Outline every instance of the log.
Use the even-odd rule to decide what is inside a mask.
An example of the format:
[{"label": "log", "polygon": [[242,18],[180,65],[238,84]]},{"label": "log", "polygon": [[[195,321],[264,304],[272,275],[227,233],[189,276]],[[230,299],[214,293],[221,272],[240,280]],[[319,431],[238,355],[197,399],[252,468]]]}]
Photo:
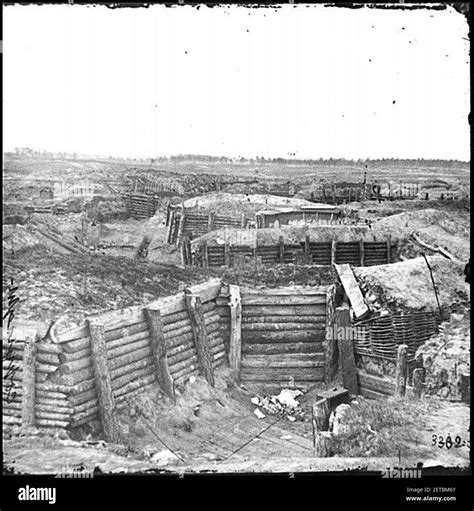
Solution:
[{"label": "log", "polygon": [[111,376],[112,382],[118,378],[133,371],[141,369],[150,369],[154,368],[153,358],[150,355],[149,357],[140,359],[134,362],[115,368],[111,368]]},{"label": "log", "polygon": [[242,303],[243,314],[243,318],[273,316],[297,316],[299,319],[305,316],[314,317],[324,316],[326,313],[326,304],[312,305],[294,305],[288,304],[278,305],[273,303],[269,303],[266,305],[259,305],[255,304],[250,306]]},{"label": "log", "polygon": [[109,370],[117,369],[121,367],[130,365],[139,361],[149,358],[151,354],[150,346],[145,346],[147,347],[135,351],[112,359],[108,359],[108,366]]},{"label": "log", "polygon": [[137,351],[141,350],[150,346],[150,339],[148,334],[147,337],[144,339],[136,341],[118,348],[108,350],[108,360],[112,360],[118,357]]},{"label": "log", "polygon": [[305,305],[325,305],[325,295],[316,294],[314,295],[290,295],[286,296],[280,295],[242,295],[242,306],[266,305],[275,306]]},{"label": "log", "polygon": [[93,371],[97,388],[100,417],[105,436],[107,441],[115,443],[119,442],[119,430],[115,415],[115,404],[114,400],[111,376],[108,366],[106,344],[104,334],[104,325],[87,320],[87,323],[90,333]]},{"label": "log", "polygon": [[174,375],[184,368],[190,368],[188,369],[198,368],[198,360],[197,356],[193,355],[187,359],[180,362],[175,363],[172,365],[170,365],[170,372]]},{"label": "log", "polygon": [[120,389],[130,382],[137,380],[142,377],[151,375],[151,374],[155,375],[156,372],[154,368],[150,366],[143,369],[136,370],[126,374],[113,380],[113,388],[115,393]]},{"label": "log", "polygon": [[[357,395],[358,393],[358,385],[353,340],[342,338],[338,338],[338,347],[341,364],[343,385],[350,393]],[[335,311],[335,324],[337,328],[341,327],[345,329],[351,326],[349,309],[338,307]]]},{"label": "log", "polygon": [[206,327],[201,306],[201,300],[199,296],[194,294],[188,287],[185,291],[185,296],[186,304],[192,324],[194,338],[200,370],[210,385],[214,387],[214,375],[207,343],[207,336]]},{"label": "log", "polygon": [[324,367],[324,354],[287,354],[279,355],[246,355],[242,360],[242,367],[301,367]]},{"label": "log", "polygon": [[404,396],[406,392],[407,378],[407,362],[408,346],[404,344],[398,346],[397,352],[397,356],[395,372],[395,396]]},{"label": "log", "polygon": [[177,354],[181,353],[190,349],[194,349],[194,344],[193,340],[191,340],[184,343],[178,345],[172,348],[167,350],[167,354],[168,360],[173,356]]},{"label": "log", "polygon": [[241,367],[241,379],[244,380],[250,379],[255,381],[278,380],[284,380],[289,381],[290,379],[304,381],[322,381],[324,378],[324,368],[246,368]]},{"label": "log", "polygon": [[387,378],[383,378],[372,375],[359,371],[357,372],[359,387],[363,387],[369,390],[371,390],[387,395],[393,395],[395,390],[395,382]]},{"label": "log", "polygon": [[[243,327],[247,328],[247,325],[261,325],[263,330],[265,325],[269,323],[274,324],[284,324],[288,323],[291,324],[290,328],[303,323],[309,324],[309,328],[315,328],[325,323],[326,314],[316,316],[276,316],[246,316],[242,317],[242,323]],[[230,325],[229,321],[221,316],[221,323]]]},{"label": "log", "polygon": [[239,382],[240,374],[242,339],[242,306],[239,286],[229,285],[230,327],[229,356],[229,365],[234,374],[234,378]]},{"label": "log", "polygon": [[423,390],[424,374],[424,369],[422,368],[415,368],[413,371],[413,381],[414,397],[416,398],[420,398],[422,394]]},{"label": "log", "polygon": [[126,335],[122,337],[109,342],[107,342],[107,348],[109,354],[112,349],[113,350],[127,346],[137,342],[145,340],[149,343],[149,333],[147,328],[147,330],[131,335]]},{"label": "log", "polygon": [[58,354],[46,353],[42,352],[37,352],[37,354],[36,358],[38,362],[43,364],[50,365],[58,366],[60,363],[59,355]]},{"label": "log", "polygon": [[300,323],[298,322],[255,322],[251,323],[247,321],[242,326],[242,330],[249,331],[285,331],[306,330],[317,329],[321,327],[321,323],[311,322],[313,323],[307,322]]},{"label": "log", "polygon": [[35,426],[35,393],[36,359],[37,349],[34,341],[26,343],[23,354],[23,382],[22,390],[23,394],[22,398],[21,417],[23,426]]},{"label": "log", "polygon": [[242,341],[249,344],[256,343],[260,344],[267,343],[276,343],[280,342],[282,343],[305,342],[319,342],[325,340],[325,331],[324,327],[319,329],[309,330],[302,330],[290,332],[278,331],[272,332],[266,331],[250,332],[243,330],[242,333]]},{"label": "log", "polygon": [[194,346],[192,346],[192,347],[186,350],[171,356],[168,356],[168,363],[170,367],[181,361],[186,360],[191,357],[193,356],[197,356],[196,353]]},{"label": "log", "polygon": [[281,343],[273,344],[269,343],[261,344],[257,343],[253,344],[244,344],[241,352],[245,355],[267,355],[290,354],[317,353],[324,354],[323,348],[323,343],[319,342],[312,343],[307,342],[303,343]]},{"label": "log", "polygon": [[325,398],[319,400],[313,404],[312,409],[312,419],[317,432],[328,431],[329,429],[329,425],[330,407],[327,399]]}]

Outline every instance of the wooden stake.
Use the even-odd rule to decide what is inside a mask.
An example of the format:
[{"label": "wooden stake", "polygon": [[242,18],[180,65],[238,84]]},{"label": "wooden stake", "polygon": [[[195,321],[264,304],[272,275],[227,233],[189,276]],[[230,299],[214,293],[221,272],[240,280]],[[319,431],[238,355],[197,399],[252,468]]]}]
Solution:
[{"label": "wooden stake", "polygon": [[188,288],[184,290],[185,296],[186,304],[192,327],[194,340],[195,343],[200,371],[204,376],[210,385],[214,387],[214,378],[212,360],[209,350],[205,323],[200,296],[193,294],[191,290]]},{"label": "wooden stake", "polygon": [[305,250],[306,260],[307,264],[311,264],[312,260],[311,262],[310,243],[310,239],[309,235],[306,235],[305,238]]},{"label": "wooden stake", "polygon": [[229,300],[231,325],[230,336],[229,359],[229,364],[234,373],[236,381],[239,381],[240,377],[241,353],[241,333],[242,311],[241,299],[239,286],[233,285],[229,285]]},{"label": "wooden stake", "polygon": [[25,345],[23,355],[22,393],[23,392],[21,407],[21,420],[22,426],[35,426],[35,375],[37,350],[35,340],[31,338]]},{"label": "wooden stake", "polygon": [[92,320],[86,320],[89,329],[91,340],[91,354],[93,369],[99,404],[99,412],[105,437],[107,441],[115,443],[119,442],[120,434],[115,414],[116,408],[113,391],[110,372],[108,366],[106,346],[104,332],[105,330],[104,325],[90,321]]},{"label": "wooden stake", "polygon": [[185,218],[185,212],[184,208],[181,208],[181,212],[176,240],[176,245],[179,246],[182,238],[184,234]]},{"label": "wooden stake", "polygon": [[346,335],[339,334],[339,332],[347,332],[351,326],[349,309],[347,308],[338,307],[335,311],[335,323],[338,341],[338,346],[341,363],[343,384],[346,389],[353,394],[357,395],[359,392],[353,342],[352,338],[346,338]]},{"label": "wooden stake", "polygon": [[337,243],[335,238],[332,238],[331,247],[331,265],[334,265],[336,261],[336,257]]},{"label": "wooden stake", "polygon": [[363,267],[365,264],[365,258],[364,241],[362,240],[359,241],[360,255],[360,265]]},{"label": "wooden stake", "polygon": [[406,392],[407,376],[407,358],[408,346],[404,344],[398,346],[397,355],[395,376],[396,380],[395,395],[398,396],[404,396]]},{"label": "wooden stake", "polygon": [[279,239],[279,261],[280,263],[284,263],[284,240],[283,236],[280,236]]},{"label": "wooden stake", "polygon": [[417,368],[413,370],[413,384],[414,394],[415,398],[420,398],[422,394],[423,390],[424,373],[424,369],[422,368]]},{"label": "wooden stake", "polygon": [[144,313],[148,324],[150,335],[150,346],[156,370],[157,378],[159,384],[163,391],[170,397],[174,398],[175,400],[173,380],[169,370],[166,349],[166,343],[163,331],[163,323],[160,311],[155,309],[145,308]]},{"label": "wooden stake", "polygon": [[388,234],[386,242],[387,246],[387,263],[390,263],[391,261],[391,236],[389,235]]},{"label": "wooden stake", "polygon": [[210,211],[208,217],[208,231],[214,231],[215,219],[216,214],[215,211]]}]

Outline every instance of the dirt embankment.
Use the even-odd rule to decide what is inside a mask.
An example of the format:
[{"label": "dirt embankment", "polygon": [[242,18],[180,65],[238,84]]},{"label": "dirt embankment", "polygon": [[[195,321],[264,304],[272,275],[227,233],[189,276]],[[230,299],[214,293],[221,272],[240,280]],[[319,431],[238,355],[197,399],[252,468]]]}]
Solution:
[{"label": "dirt embankment", "polygon": [[171,264],[144,262],[128,257],[115,257],[99,254],[62,254],[50,251],[42,245],[36,247],[4,254],[3,275],[3,310],[7,309],[8,287],[13,279],[14,285],[19,287],[15,294],[20,300],[15,307],[15,317],[24,320],[41,320],[46,322],[64,315],[70,325],[82,322],[86,316],[103,311],[148,303],[161,296],[167,296],[183,290],[186,286],[206,280],[206,276],[198,269],[184,269]]},{"label": "dirt embankment", "polygon": [[455,400],[470,401],[470,321],[469,310],[467,315],[453,314],[448,322],[441,325],[439,334],[433,337],[418,349],[418,354],[423,358],[423,365],[426,369],[426,391],[430,394],[435,394],[440,397]]},{"label": "dirt embankment", "polygon": [[[423,256],[413,259],[387,265],[353,268],[355,274],[359,281],[361,287],[365,293],[365,297],[371,301],[371,296],[375,297],[381,309],[395,312],[413,309],[420,310],[438,310],[438,304],[429,269]],[[449,260],[441,256],[432,256],[427,258],[432,271],[439,302],[441,307],[451,307],[458,303],[463,304],[470,300],[470,287],[465,281],[464,266]]]}]

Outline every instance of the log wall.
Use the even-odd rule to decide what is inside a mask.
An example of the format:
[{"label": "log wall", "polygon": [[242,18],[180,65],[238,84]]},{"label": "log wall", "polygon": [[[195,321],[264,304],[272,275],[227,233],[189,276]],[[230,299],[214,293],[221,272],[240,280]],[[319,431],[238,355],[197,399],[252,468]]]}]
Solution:
[{"label": "log wall", "polygon": [[[283,386],[306,386],[325,379],[325,366],[327,311],[327,288],[308,288],[297,286],[265,290],[240,287],[241,307],[241,345],[240,382],[252,384],[269,384]],[[227,351],[230,352],[230,330],[231,332],[228,286],[223,286],[220,295],[215,302],[221,318],[221,331]]]},{"label": "log wall", "polygon": [[321,265],[342,264],[346,263],[356,266],[366,266],[386,264],[397,261],[397,243],[392,241],[368,242],[361,241],[349,242],[338,242],[334,239],[334,242],[306,242],[299,244],[288,244],[248,246],[218,245],[209,246],[205,245],[200,245],[200,252],[195,255],[192,260],[185,263],[201,266],[218,267],[227,265],[236,266],[236,258],[246,258],[250,261],[257,261],[261,264],[267,265],[280,263],[291,264],[296,264],[300,263]]},{"label": "log wall", "polygon": [[[191,376],[199,373],[196,344],[184,294],[180,293],[148,304],[147,309],[158,310],[164,339],[164,350],[152,350],[150,315],[141,308],[135,307],[96,316],[90,321],[101,326],[101,335],[105,342],[106,364],[115,405],[119,408],[129,396],[154,383],[171,380],[172,387],[183,383]],[[94,366],[90,324],[86,324],[61,332],[52,339],[34,339],[36,347],[35,374],[35,424],[39,427],[76,427],[99,417],[99,399]],[[23,360],[24,347],[28,341],[20,330],[14,328],[3,340],[3,403],[5,423],[21,425],[24,389]],[[207,283],[189,288],[201,300],[206,344],[211,358],[212,370],[226,363],[225,349],[220,330],[221,323],[215,301],[221,286],[220,279],[212,279]],[[161,378],[162,374],[158,374],[164,367],[167,371],[166,378]],[[152,332],[156,337],[156,324]]]}]

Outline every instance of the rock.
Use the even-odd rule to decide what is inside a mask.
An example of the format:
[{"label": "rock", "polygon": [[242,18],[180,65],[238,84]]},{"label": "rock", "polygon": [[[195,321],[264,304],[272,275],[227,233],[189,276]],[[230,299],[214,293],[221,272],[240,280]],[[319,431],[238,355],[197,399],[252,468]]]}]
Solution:
[{"label": "rock", "polygon": [[265,414],[263,414],[257,407],[254,411],[254,415],[255,414],[257,418],[261,419],[265,418]]},{"label": "rock", "polygon": [[167,450],[163,450],[152,455],[150,460],[160,466],[164,466],[173,463],[175,463],[178,459],[171,451]]},{"label": "rock", "polygon": [[350,427],[344,422],[347,422],[347,416],[351,407],[350,405],[346,404],[341,404],[335,409],[334,413],[333,426],[332,430],[335,435],[347,434],[350,430]]}]

